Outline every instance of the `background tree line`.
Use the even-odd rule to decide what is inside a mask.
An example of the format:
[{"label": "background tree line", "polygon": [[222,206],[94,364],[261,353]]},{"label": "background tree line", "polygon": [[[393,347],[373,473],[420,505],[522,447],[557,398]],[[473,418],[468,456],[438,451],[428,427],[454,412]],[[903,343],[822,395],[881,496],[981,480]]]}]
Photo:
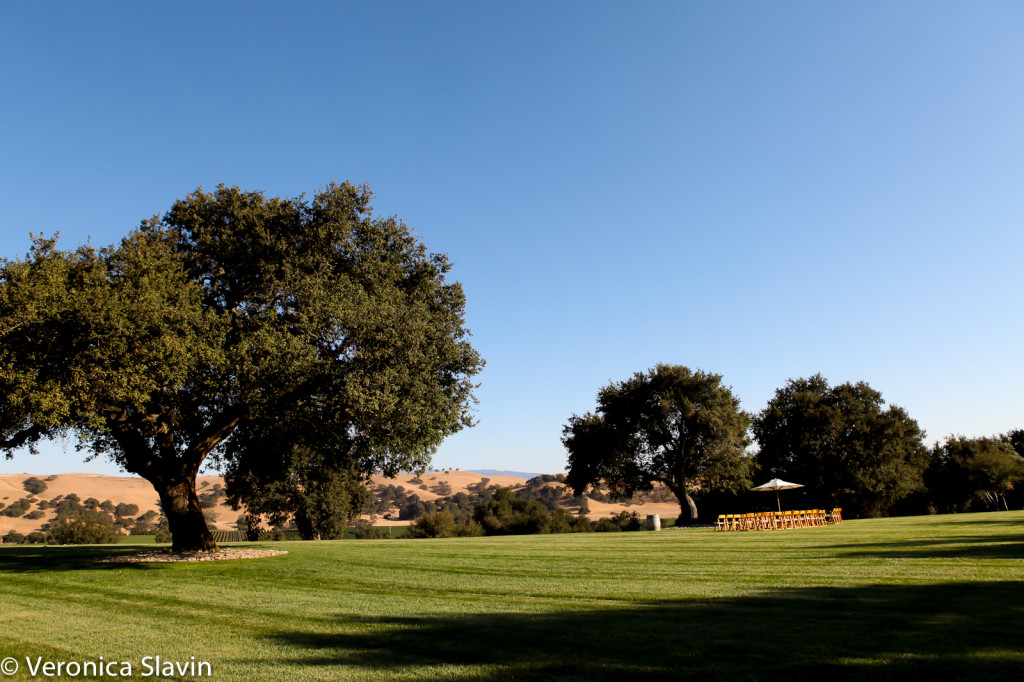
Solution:
[{"label": "background tree line", "polygon": [[660,365],[620,382],[613,382],[599,391],[596,411],[572,416],[563,430],[563,442],[568,452],[568,484],[578,496],[605,484],[617,496],[652,490],[657,482],[668,486],[681,502],[680,524],[707,521],[722,513],[770,507],[774,500],[750,491],[755,475],[763,479],[783,478],[806,487],[785,493],[791,507],[844,507],[844,515],[855,517],[1004,508],[1024,505],[1024,430],[983,438],[951,437],[928,448],[923,431],[901,406],[886,405],[881,394],[864,382],[830,385],[820,374],[788,381],[759,413],[752,415],[739,409],[739,400],[717,375],[674,365]]}]

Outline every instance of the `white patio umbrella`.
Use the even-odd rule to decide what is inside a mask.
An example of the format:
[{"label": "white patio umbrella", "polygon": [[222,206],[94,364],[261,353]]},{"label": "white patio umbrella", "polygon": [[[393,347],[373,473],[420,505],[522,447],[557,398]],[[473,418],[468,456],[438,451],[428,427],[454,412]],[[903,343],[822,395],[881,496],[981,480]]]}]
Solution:
[{"label": "white patio umbrella", "polygon": [[801,484],[791,483],[775,478],[766,483],[752,488],[750,490],[761,491],[776,491],[778,510],[781,511],[781,505],[779,498],[778,491],[784,489],[791,489],[805,487]]}]

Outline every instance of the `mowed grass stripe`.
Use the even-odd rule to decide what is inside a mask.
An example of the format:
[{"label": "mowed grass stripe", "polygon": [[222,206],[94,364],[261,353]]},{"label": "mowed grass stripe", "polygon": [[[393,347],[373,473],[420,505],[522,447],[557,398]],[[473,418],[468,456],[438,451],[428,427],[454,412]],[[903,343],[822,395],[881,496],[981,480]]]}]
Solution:
[{"label": "mowed grass stripe", "polygon": [[289,555],[255,560],[126,566],[94,563],[96,557],[135,547],[5,547],[0,550],[0,658],[43,655],[47,660],[139,660],[146,655],[211,661],[217,679],[627,679],[631,678],[772,679],[825,676],[831,679],[901,679],[909,675],[941,679],[994,679],[1016,674],[1024,656],[1016,625],[1024,614],[1024,512],[854,521],[839,526],[772,532],[721,533],[705,530],[455,539],[261,543],[261,547],[288,549]]}]

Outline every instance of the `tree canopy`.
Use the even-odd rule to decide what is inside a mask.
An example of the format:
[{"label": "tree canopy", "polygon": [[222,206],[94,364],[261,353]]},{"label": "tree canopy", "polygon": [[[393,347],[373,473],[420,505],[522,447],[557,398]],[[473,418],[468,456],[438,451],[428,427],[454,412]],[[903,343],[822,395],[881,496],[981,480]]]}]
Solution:
[{"label": "tree canopy", "polygon": [[739,408],[739,399],[721,383],[721,376],[677,365],[659,364],[645,373],[637,373],[625,381],[612,383],[598,391],[596,412],[572,416],[563,430],[563,442],[568,452],[568,484],[577,495],[603,481],[614,495],[630,496],[637,492],[651,490],[655,482],[664,483],[679,499],[683,518],[697,521],[698,511],[692,494],[698,491],[735,490],[749,486],[750,461],[745,454],[749,416]]},{"label": "tree canopy", "polygon": [[[369,188],[332,183],[312,197],[278,198],[221,186],[210,194],[200,189],[173,204],[167,213],[145,221],[116,246],[59,251],[56,238],[36,237],[26,258],[0,261],[0,447],[10,456],[18,448],[72,432],[93,455],[108,455],[126,470],[151,480],[160,496],[177,549],[209,549],[214,547],[195,493],[195,476],[210,455],[223,456],[232,434],[243,428],[268,429],[287,422],[314,426],[328,453],[338,453],[363,472],[425,468],[434,449],[445,437],[471,424],[472,378],[483,365],[464,328],[464,297],[460,284],[445,281],[451,265],[444,255],[430,254],[401,220],[372,217]],[[230,456],[257,460],[282,454],[241,440]]]},{"label": "tree canopy", "polygon": [[768,475],[803,484],[812,505],[841,505],[860,515],[877,515],[885,512],[894,502],[921,488],[923,470],[927,466],[928,454],[923,442],[924,433],[902,408],[895,406],[884,407],[882,395],[865,383],[846,383],[831,387],[819,373],[811,377],[791,380],[777,391],[764,410],[754,418],[752,429],[760,448],[757,457],[758,466]]},{"label": "tree canopy", "polygon": [[1024,479],[1024,459],[1015,449],[1009,437],[997,438],[967,438],[963,436],[950,436],[944,444],[934,446],[932,462],[925,474],[926,482],[933,495],[935,503],[941,511],[967,511],[978,501],[986,503],[990,508],[998,510],[1000,501],[1007,510],[1006,493],[1013,489],[1014,484]]}]

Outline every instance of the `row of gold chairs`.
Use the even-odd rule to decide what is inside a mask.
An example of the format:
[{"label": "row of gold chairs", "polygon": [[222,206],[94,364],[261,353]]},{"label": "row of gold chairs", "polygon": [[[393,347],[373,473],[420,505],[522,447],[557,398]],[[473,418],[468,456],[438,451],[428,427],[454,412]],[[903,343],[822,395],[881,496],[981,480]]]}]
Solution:
[{"label": "row of gold chairs", "polygon": [[830,513],[820,509],[812,510],[773,512],[762,512],[742,514],[729,514],[719,515],[714,530],[766,530],[820,526],[842,523],[841,508],[834,508]]}]

